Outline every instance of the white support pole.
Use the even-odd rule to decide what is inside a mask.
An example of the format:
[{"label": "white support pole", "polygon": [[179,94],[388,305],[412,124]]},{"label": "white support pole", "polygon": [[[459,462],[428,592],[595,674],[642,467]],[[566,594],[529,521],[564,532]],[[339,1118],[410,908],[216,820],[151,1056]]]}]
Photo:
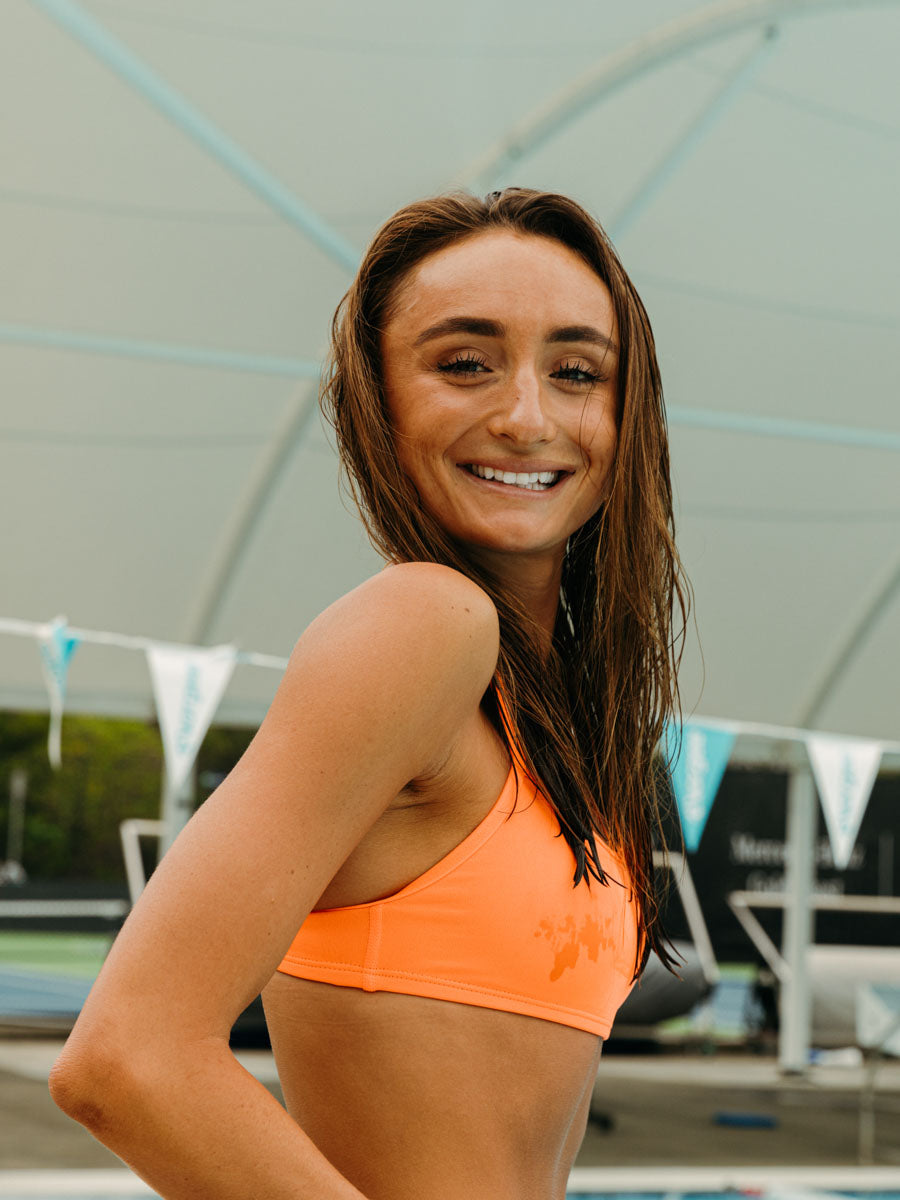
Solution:
[{"label": "white support pole", "polygon": [[135,905],[146,885],[146,879],[140,842],[141,836],[162,838],[165,828],[162,821],[135,818],[122,821],[120,825],[120,835],[131,906]]},{"label": "white support pole", "polygon": [[804,766],[792,770],[788,789],[785,890],[787,894],[782,945],[787,971],[781,987],[780,1001],[779,1068],[785,1074],[802,1074],[808,1070],[811,1020],[811,993],[808,964],[808,952],[813,936],[814,909],[812,903],[815,871],[814,848],[816,825],[816,794],[810,767]]},{"label": "white support pole", "polygon": [[9,801],[7,825],[7,839],[6,854],[7,864],[21,864],[23,853],[25,821],[25,810],[28,788],[28,773],[23,767],[14,767],[9,774]]},{"label": "white support pole", "polygon": [[164,768],[161,801],[161,820],[163,828],[159,848],[159,860],[163,857],[194,812],[196,766],[193,766],[183,785],[177,792],[170,786],[168,774]]}]

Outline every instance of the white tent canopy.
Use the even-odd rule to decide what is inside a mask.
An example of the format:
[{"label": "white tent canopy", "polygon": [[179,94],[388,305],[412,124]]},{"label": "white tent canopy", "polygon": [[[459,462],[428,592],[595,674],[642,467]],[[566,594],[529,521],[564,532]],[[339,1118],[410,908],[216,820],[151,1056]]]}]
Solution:
[{"label": "white tent canopy", "polygon": [[[510,183],[568,191],[604,220],[647,304],[656,331],[670,416],[681,550],[693,584],[704,663],[692,632],[683,676],[686,711],[895,740],[900,736],[900,384],[898,264],[900,196],[900,3],[735,0],[702,8],[679,0],[578,0],[549,9],[528,0],[460,1],[450,8],[398,0],[311,5],[282,0],[7,0],[0,51],[0,265],[0,469],[4,498],[0,616],[42,621],[64,612],[74,626],[284,655],[315,613],[378,566],[338,491],[335,457],[315,411],[316,378],[331,315],[366,241],[389,212],[410,199],[464,183],[482,190]],[[150,713],[150,681],[142,655],[85,644],[72,661],[68,708],[91,712]],[[47,703],[35,648],[27,639],[0,635],[0,705],[41,709]],[[239,666],[220,709],[220,720],[258,720],[278,683],[276,671]]]}]

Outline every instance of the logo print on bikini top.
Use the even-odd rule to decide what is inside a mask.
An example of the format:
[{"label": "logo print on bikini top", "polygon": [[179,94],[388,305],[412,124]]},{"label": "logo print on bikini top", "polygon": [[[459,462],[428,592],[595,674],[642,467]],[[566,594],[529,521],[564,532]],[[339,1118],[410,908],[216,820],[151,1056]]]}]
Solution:
[{"label": "logo print on bikini top", "polygon": [[551,982],[557,981],[566,969],[575,967],[583,948],[591,961],[597,962],[600,950],[611,950],[615,948],[615,940],[609,932],[609,922],[604,922],[607,928],[603,930],[595,917],[588,915],[582,919],[580,926],[576,926],[576,918],[571,914],[558,922],[547,919],[541,921],[533,936],[548,939],[554,954],[554,963],[549,976]]}]

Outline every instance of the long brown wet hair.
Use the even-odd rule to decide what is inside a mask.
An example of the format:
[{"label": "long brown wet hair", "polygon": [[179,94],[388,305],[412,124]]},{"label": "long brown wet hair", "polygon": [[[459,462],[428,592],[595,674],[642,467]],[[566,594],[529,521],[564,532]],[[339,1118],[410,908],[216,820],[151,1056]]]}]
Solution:
[{"label": "long brown wet hair", "polygon": [[[591,876],[605,884],[593,837],[597,834],[622,855],[631,875],[642,925],[637,973],[652,947],[666,965],[673,965],[662,928],[652,855],[654,835],[664,843],[660,809],[664,768],[656,751],[667,719],[679,710],[677,678],[690,592],[675,547],[666,420],[653,337],[645,309],[602,228],[576,203],[561,195],[511,187],[482,198],[459,192],[413,203],[396,212],[377,233],[333,321],[331,354],[322,394],[322,410],[335,429],[343,466],[372,543],[388,560],[441,562],[471,577],[492,597],[500,619],[500,651],[497,674],[520,752],[557,813],[562,833],[575,854],[574,885]],[[399,466],[384,394],[380,340],[400,284],[425,257],[465,238],[496,229],[553,239],[577,253],[606,285],[612,297],[618,333],[618,443],[608,497],[598,513],[570,538],[564,566],[559,607],[550,660],[541,657],[535,620],[499,580],[467,554],[420,505],[416,491]],[[513,737],[492,695],[489,710],[509,743]]]}]

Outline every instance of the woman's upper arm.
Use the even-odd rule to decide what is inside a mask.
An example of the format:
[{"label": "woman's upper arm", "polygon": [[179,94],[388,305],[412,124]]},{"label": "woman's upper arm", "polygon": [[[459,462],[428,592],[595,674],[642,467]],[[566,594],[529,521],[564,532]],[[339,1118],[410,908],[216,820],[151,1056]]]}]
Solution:
[{"label": "woman's upper arm", "polygon": [[124,1012],[127,1034],[226,1038],[235,1018],[270,978],[294,934],[344,860],[407,782],[444,755],[490,682],[497,658],[497,618],[489,599],[470,580],[444,567],[410,563],[382,573],[331,607],[301,636],[269,712],[242,760],[191,820],[156,871],[117,940],[79,1021],[84,1034],[94,1027],[113,1034]]}]

